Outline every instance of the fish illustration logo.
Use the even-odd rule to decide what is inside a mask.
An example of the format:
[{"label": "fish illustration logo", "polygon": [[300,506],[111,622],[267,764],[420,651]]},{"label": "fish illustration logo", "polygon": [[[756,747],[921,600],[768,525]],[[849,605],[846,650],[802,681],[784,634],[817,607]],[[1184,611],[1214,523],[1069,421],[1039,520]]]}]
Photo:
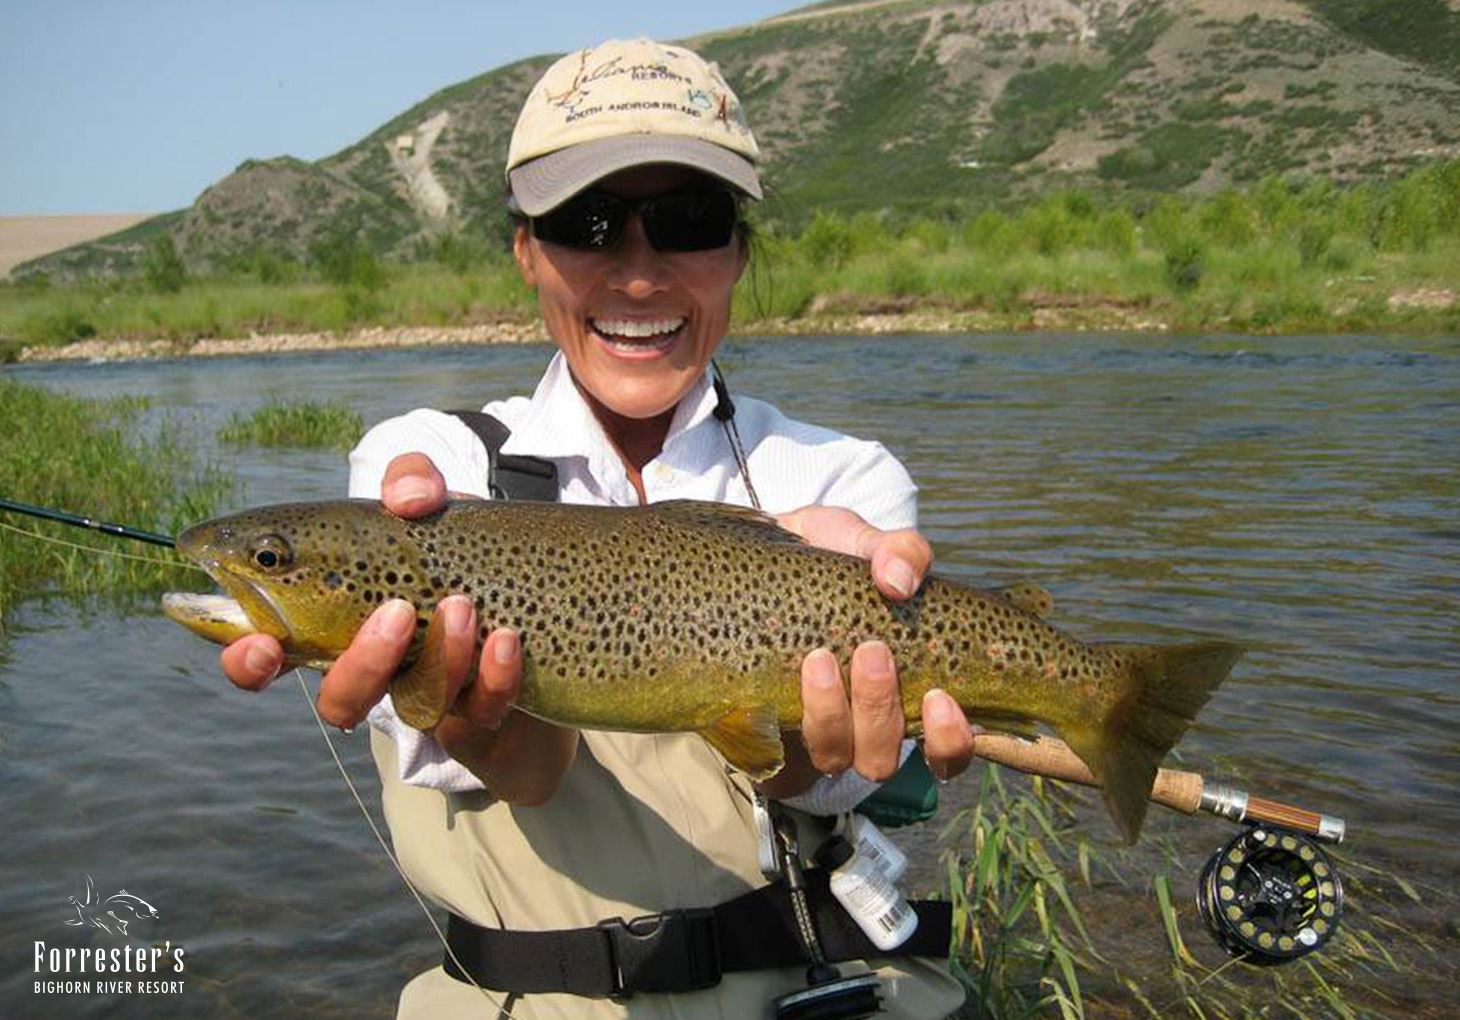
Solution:
[{"label": "fish illustration logo", "polygon": [[155,907],[143,899],[122,889],[102,900],[97,893],[92,878],[88,873],[86,877],[85,898],[80,900],[74,895],[67,898],[76,911],[76,917],[65,921],[66,925],[95,927],[110,934],[115,933],[126,935],[129,923],[134,920],[158,918],[159,913]]}]

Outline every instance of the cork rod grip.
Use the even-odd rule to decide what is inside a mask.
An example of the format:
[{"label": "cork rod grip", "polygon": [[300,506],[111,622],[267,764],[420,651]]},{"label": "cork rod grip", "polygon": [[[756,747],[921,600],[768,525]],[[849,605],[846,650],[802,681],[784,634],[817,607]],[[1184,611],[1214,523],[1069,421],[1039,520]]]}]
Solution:
[{"label": "cork rod grip", "polygon": [[1319,834],[1323,829],[1323,816],[1317,813],[1263,798],[1252,796],[1248,798],[1246,815],[1249,820],[1264,822],[1312,834]]},{"label": "cork rod grip", "polygon": [[[1023,772],[1094,787],[1100,786],[1087,767],[1063,741],[1043,736],[1031,741],[1002,734],[980,733],[975,736],[974,753],[979,757]],[[1199,809],[1203,788],[1203,779],[1198,773],[1161,769],[1157,773],[1150,800],[1186,814],[1194,814]]]}]

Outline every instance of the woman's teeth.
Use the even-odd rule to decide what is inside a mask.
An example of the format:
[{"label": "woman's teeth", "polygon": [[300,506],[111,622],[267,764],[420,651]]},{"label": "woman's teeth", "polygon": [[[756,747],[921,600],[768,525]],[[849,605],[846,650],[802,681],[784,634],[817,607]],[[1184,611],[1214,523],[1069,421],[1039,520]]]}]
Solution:
[{"label": "woman's teeth", "polygon": [[601,319],[591,320],[591,325],[598,334],[613,347],[628,350],[643,350],[647,348],[667,348],[674,340],[686,320],[682,318],[657,320],[623,320]]}]

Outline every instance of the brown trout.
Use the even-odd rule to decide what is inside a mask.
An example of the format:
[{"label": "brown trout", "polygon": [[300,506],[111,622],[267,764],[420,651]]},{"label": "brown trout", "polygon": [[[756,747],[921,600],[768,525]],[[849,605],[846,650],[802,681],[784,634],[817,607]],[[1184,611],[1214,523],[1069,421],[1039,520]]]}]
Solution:
[{"label": "brown trout", "polygon": [[1049,596],[1031,585],[987,593],[932,575],[907,602],[892,602],[875,589],[866,561],[807,545],[758,512],[727,505],[681,501],[626,508],[519,502],[460,501],[423,520],[398,519],[375,501],[349,500],[264,507],[197,525],[178,538],[178,550],[205,568],[227,596],[170,594],[163,599],[167,615],[216,643],[263,631],[282,641],[289,663],[325,668],[342,652],[373,609],[392,597],[417,605],[417,639],[390,692],[397,712],[408,724],[429,730],[448,707],[434,607],[447,594],[466,594],[478,608],[481,640],[498,625],[520,632],[525,672],[517,707],[547,720],[576,727],[644,732],[697,731],[735,766],[760,779],[776,773],[782,763],[781,732],[800,723],[799,666],[804,655],[824,645],[839,659],[845,677],[856,644],[876,637],[891,646],[910,735],[919,734],[922,696],[934,686],[948,691],[976,724],[1022,733],[1042,722],[1064,739],[1102,782],[1106,804],[1127,840],[1138,837],[1156,768],[1242,652],[1221,641],[1168,646],[1082,643],[1044,623]]}]

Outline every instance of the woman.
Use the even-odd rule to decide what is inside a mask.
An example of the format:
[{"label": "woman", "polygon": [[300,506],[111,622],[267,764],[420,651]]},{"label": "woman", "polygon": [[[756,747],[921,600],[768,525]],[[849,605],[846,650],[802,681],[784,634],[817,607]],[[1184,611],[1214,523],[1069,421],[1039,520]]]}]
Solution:
[{"label": "woman", "polygon": [[[718,70],[687,50],[641,41],[605,43],[559,60],[534,87],[519,117],[508,158],[516,260],[559,350],[534,395],[487,405],[512,431],[501,452],[552,460],[563,501],[626,505],[686,497],[749,504],[754,490],[781,523],[813,543],[867,557],[878,587],[895,599],[914,593],[932,558],[926,543],[913,531],[915,490],[903,469],[883,448],[792,421],[761,401],[735,400],[735,440],[715,412],[724,405],[708,366],[728,327],[732,293],[748,259],[740,204],[760,197],[755,142]],[[450,673],[461,688],[454,710],[429,734],[416,733],[397,719],[385,691],[413,634],[414,610],[403,601],[381,605],[322,681],[318,707],[326,720],[346,728],[369,717],[388,819],[402,864],[414,882],[476,932],[589,931],[606,919],[721,904],[761,887],[750,785],[696,736],[578,732],[511,710],[521,673],[521,643],[511,630],[495,629],[476,655],[477,608],[464,595],[442,600]],[[786,736],[787,767],[760,788],[768,798],[843,811],[896,771],[905,743],[895,670],[885,644],[859,646],[851,662],[850,697],[833,656],[823,648],[807,656],[802,665],[803,728]],[[481,443],[458,418],[422,409],[373,428],[351,455],[351,496],[378,497],[404,517],[434,512],[451,493],[486,495],[487,457]],[[511,1000],[513,1016],[753,1016],[806,983],[804,964],[786,960],[766,969],[727,973],[703,990],[641,993],[622,1001],[585,996],[576,977]],[[894,1015],[942,1017],[963,998],[937,960],[877,961],[885,1007]],[[924,702],[925,752],[935,772],[946,777],[967,766],[973,736],[949,696],[933,691]],[[411,981],[401,996],[400,1015],[483,1014],[479,991],[438,968]],[[277,642],[257,634],[223,651],[224,670],[240,687],[262,688],[283,662]],[[504,952],[529,969],[560,946],[515,937]]]}]

